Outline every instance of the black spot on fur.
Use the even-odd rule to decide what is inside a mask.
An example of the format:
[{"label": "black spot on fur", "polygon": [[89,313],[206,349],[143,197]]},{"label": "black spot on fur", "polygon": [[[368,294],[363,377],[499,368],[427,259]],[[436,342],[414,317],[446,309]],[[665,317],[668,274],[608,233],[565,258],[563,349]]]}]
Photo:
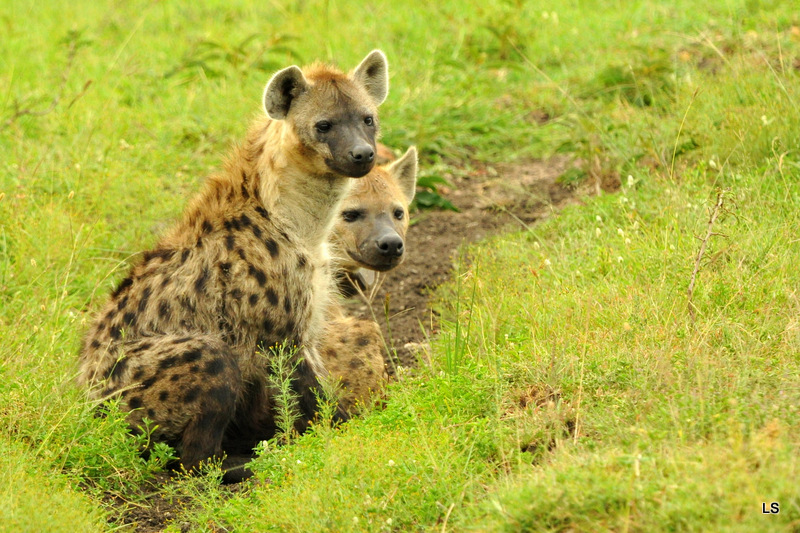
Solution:
[{"label": "black spot on fur", "polygon": [[305,256],[306,255],[300,254],[298,260],[298,266],[301,268],[305,267],[307,263],[307,260]]},{"label": "black spot on fur", "polygon": [[227,234],[225,238],[225,245],[227,250],[230,251],[234,249],[235,245],[235,238],[233,234]]},{"label": "black spot on fur", "polygon": [[160,400],[159,401],[163,402],[167,400],[169,396],[169,392],[165,390],[162,390],[159,394],[158,399]]},{"label": "black spot on fur", "polygon": [[366,346],[370,344],[370,341],[368,337],[364,336],[358,338],[356,342],[358,346]]},{"label": "black spot on fur", "polygon": [[211,232],[213,230],[213,226],[212,225],[208,220],[204,220],[201,226],[201,230],[203,234],[207,234]]},{"label": "black spot on fur", "polygon": [[225,360],[221,358],[216,358],[207,362],[203,370],[210,376],[215,376],[220,374],[224,370],[225,366]]},{"label": "black spot on fur", "polygon": [[249,265],[249,269],[248,271],[251,276],[255,278],[260,286],[264,286],[266,282],[266,277],[265,273],[261,270],[252,265]]},{"label": "black spot on fur", "polygon": [[143,254],[145,264],[155,259],[160,259],[164,261],[168,260],[174,255],[175,251],[168,249],[158,249],[154,250],[148,251]]},{"label": "black spot on fur", "polygon": [[279,254],[279,248],[276,242],[272,239],[267,239],[265,242],[267,248],[270,254],[270,255],[273,259],[277,257]]},{"label": "black spot on fur", "polygon": [[97,331],[100,332],[104,330],[106,325],[104,322],[100,322],[97,326]]},{"label": "black spot on fur", "polygon": [[259,206],[258,205],[255,209],[256,212],[265,219],[268,220],[270,219],[270,215],[263,207]]},{"label": "black spot on fur", "polygon": [[143,351],[148,350],[152,347],[152,343],[148,342],[143,342],[135,347],[132,351],[132,352],[137,353],[139,353]]},{"label": "black spot on fur", "polygon": [[142,389],[146,389],[150,388],[153,384],[157,382],[157,377],[153,376],[141,382],[141,387]]},{"label": "black spot on fur", "polygon": [[189,366],[189,372],[193,373],[197,373],[199,369],[199,366],[196,364]]},{"label": "black spot on fur", "polygon": [[203,243],[202,238],[198,238],[195,244],[195,247],[198,248],[203,248]]},{"label": "black spot on fur", "polygon": [[251,229],[256,238],[260,239],[262,235],[262,230],[257,226],[252,226]]},{"label": "black spot on fur", "polygon": [[126,307],[129,300],[129,299],[128,295],[126,295],[118,302],[117,307],[117,309],[121,311],[122,310]]},{"label": "black spot on fur", "polygon": [[246,185],[244,182],[241,187],[241,194],[244,199],[248,199],[250,195],[246,187]]},{"label": "black spot on fur", "polygon": [[356,369],[362,366],[364,366],[364,361],[358,358],[354,358],[350,361],[349,365],[351,369]]},{"label": "black spot on fur", "polygon": [[233,391],[230,387],[224,386],[219,386],[217,387],[213,387],[207,391],[207,397],[219,405],[226,405],[230,404],[236,399]]},{"label": "black spot on fur", "polygon": [[348,343],[348,339],[346,337],[342,336],[339,340],[341,344],[346,344]]},{"label": "black spot on fur", "polygon": [[285,336],[289,336],[293,334],[294,333],[296,329],[296,325],[293,319],[288,319],[284,328],[285,333],[284,334]]},{"label": "black spot on fur", "polygon": [[231,264],[230,262],[224,262],[219,264],[219,268],[223,274],[227,276],[230,272]]},{"label": "black spot on fur", "polygon": [[182,357],[184,362],[189,363],[197,361],[202,358],[202,353],[199,349],[196,349],[185,352]]},{"label": "black spot on fur", "polygon": [[199,293],[203,293],[208,279],[209,273],[208,268],[204,267],[201,273],[198,278],[195,282],[195,290]]},{"label": "black spot on fur", "polygon": [[170,315],[171,311],[170,305],[168,301],[164,300],[162,300],[159,304],[158,312],[160,317],[162,318],[166,318]]},{"label": "black spot on fur", "polygon": [[116,299],[118,296],[132,285],[133,281],[131,277],[127,277],[121,281],[111,295],[112,299]]},{"label": "black spot on fur", "polygon": [[141,379],[144,375],[145,374],[145,370],[141,368],[139,368],[133,373],[132,378],[132,379],[137,381]]},{"label": "black spot on fur", "polygon": [[257,303],[259,298],[257,294],[254,293],[249,296],[248,301],[251,306],[255,306]]},{"label": "black spot on fur", "polygon": [[94,339],[90,344],[91,348],[96,349],[100,347],[100,342],[96,339]]},{"label": "black spot on fur", "polygon": [[266,295],[270,304],[273,306],[277,306],[279,302],[279,301],[278,297],[276,293],[272,288],[268,288],[266,291]]},{"label": "black spot on fur", "polygon": [[182,265],[187,260],[190,253],[190,249],[184,249],[181,254],[180,260]]},{"label": "black spot on fur", "polygon": [[262,328],[263,332],[267,334],[271,334],[273,331],[275,326],[273,322],[273,321],[268,318],[265,318],[262,324]]},{"label": "black spot on fur", "polygon": [[152,288],[148,286],[143,290],[141,300],[140,300],[137,308],[139,313],[143,313],[145,310],[152,292]]},{"label": "black spot on fur", "polygon": [[183,398],[184,403],[191,403],[197,400],[200,395],[202,391],[199,386],[194,386],[187,391]]},{"label": "black spot on fur", "polygon": [[128,404],[131,409],[137,409],[141,407],[143,403],[141,397],[137,396],[133,396],[135,397],[131,397],[128,401]]},{"label": "black spot on fur", "polygon": [[288,243],[292,242],[291,241],[290,237],[288,235],[285,231],[281,231],[280,234],[283,239],[284,240]]},{"label": "black spot on fur", "polygon": [[174,374],[170,377],[170,381],[173,382],[175,382],[179,380],[181,376],[178,374]]},{"label": "black spot on fur", "polygon": [[164,276],[162,279],[161,283],[161,287],[162,289],[169,285],[171,281],[171,277],[169,276]]},{"label": "black spot on fur", "polygon": [[121,327],[116,325],[110,328],[109,333],[112,339],[117,340],[120,338],[121,334]]},{"label": "black spot on fur", "polygon": [[148,408],[147,411],[147,416],[151,419],[155,418],[155,413],[154,409],[150,408]]},{"label": "black spot on fur", "polygon": [[288,295],[284,297],[284,309],[287,314],[290,313],[292,308],[290,299]]},{"label": "black spot on fur", "polygon": [[[174,367],[178,363],[178,359],[179,359],[177,355],[172,355],[167,357],[166,357],[160,361],[159,365],[159,369],[162,370]],[[174,375],[171,381],[175,381],[178,375]]]},{"label": "black spot on fur", "polygon": [[192,338],[188,336],[184,336],[174,340],[172,342],[173,345],[183,344],[192,340]]},{"label": "black spot on fur", "polygon": [[252,224],[251,220],[246,214],[242,214],[239,218],[239,222],[242,227],[248,227]]},{"label": "black spot on fur", "polygon": [[230,293],[231,297],[237,300],[240,300],[242,296],[243,295],[241,290],[237,288],[238,289],[233,289]]}]

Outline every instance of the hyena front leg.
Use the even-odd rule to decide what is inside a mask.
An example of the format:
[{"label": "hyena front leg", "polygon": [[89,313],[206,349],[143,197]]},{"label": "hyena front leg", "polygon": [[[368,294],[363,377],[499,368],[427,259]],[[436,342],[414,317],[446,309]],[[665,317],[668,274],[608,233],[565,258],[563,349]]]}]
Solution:
[{"label": "hyena front leg", "polygon": [[385,367],[383,338],[379,327],[374,321],[349,317],[338,317],[328,322],[320,349],[320,353],[332,379],[339,381],[341,388],[339,406],[344,412],[353,413],[358,407],[367,405],[375,394],[380,393],[384,386],[388,377]]}]

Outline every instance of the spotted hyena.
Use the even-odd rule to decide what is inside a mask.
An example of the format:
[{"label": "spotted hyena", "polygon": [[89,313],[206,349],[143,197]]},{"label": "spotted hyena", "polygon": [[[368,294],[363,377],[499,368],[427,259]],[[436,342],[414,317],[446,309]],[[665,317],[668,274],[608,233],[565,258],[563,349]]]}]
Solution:
[{"label": "spotted hyena", "polygon": [[[299,398],[301,424],[314,417],[318,379],[329,375],[318,350],[333,295],[328,237],[353,178],[360,178],[372,171],[378,130],[377,107],[388,93],[388,66],[383,52],[372,51],[350,75],[320,64],[302,70],[294,65],[276,73],[266,85],[262,101],[267,116],[255,121],[244,143],[233,150],[222,173],[212,176],[175,226],[133,266],[128,276],[118,285],[86,335],[80,357],[79,380],[96,400],[120,395],[132,427],[140,428],[146,416],[157,426],[153,438],[174,445],[186,470],[191,470],[210,457],[251,452],[254,444],[275,434],[272,394],[269,385],[269,347],[286,342],[299,347],[292,385]],[[342,408],[337,417],[348,417]]]},{"label": "spotted hyena", "polygon": [[[387,166],[377,167],[355,184],[342,204],[339,218],[334,227],[331,241],[337,275],[345,275],[363,288],[370,272],[389,270],[399,265],[405,256],[404,241],[409,222],[408,207],[414,196],[417,172],[417,152],[412,146],[400,159]],[[378,325],[372,321],[345,317],[337,306],[331,313],[335,315],[327,326],[320,352],[325,364],[332,376],[340,381],[343,390],[340,405],[349,412],[359,403],[366,403],[372,393],[381,390],[386,379],[383,338]],[[339,284],[348,294],[352,292],[347,282]]]}]

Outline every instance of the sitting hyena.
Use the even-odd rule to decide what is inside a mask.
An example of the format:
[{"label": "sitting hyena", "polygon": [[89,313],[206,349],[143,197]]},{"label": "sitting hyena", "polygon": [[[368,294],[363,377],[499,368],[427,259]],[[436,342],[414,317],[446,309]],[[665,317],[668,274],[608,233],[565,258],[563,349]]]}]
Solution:
[{"label": "sitting hyena", "polygon": [[[357,283],[364,279],[362,272],[387,271],[399,265],[404,257],[404,241],[409,222],[408,207],[414,196],[417,176],[417,152],[412,146],[400,159],[385,167],[377,167],[355,184],[341,206],[341,215],[334,227],[331,240],[336,275],[346,275]],[[319,352],[332,377],[339,380],[343,389],[339,405],[349,412],[358,404],[366,404],[371,394],[381,390],[387,378],[385,367],[383,338],[378,325],[372,321],[344,317],[337,305],[330,311],[334,317],[328,323]]]},{"label": "sitting hyena", "polygon": [[268,379],[269,357],[263,350],[286,341],[301,347],[293,382],[304,420],[313,418],[316,407],[316,386],[328,374],[317,348],[328,314],[333,284],[326,241],[353,178],[363,177],[372,169],[378,124],[376,109],[388,93],[388,71],[384,53],[373,50],[349,76],[321,64],[302,70],[295,66],[279,71],[269,80],[262,99],[268,116],[255,122],[243,146],[234,149],[223,173],[213,176],[185,212],[182,220],[137,264],[115,290],[86,337],[80,357],[79,380],[97,400],[120,394],[132,427],[140,427],[145,416],[158,426],[152,437],[174,445],[186,470],[196,468],[203,460],[223,454],[248,454],[258,441],[272,437],[275,430]]}]

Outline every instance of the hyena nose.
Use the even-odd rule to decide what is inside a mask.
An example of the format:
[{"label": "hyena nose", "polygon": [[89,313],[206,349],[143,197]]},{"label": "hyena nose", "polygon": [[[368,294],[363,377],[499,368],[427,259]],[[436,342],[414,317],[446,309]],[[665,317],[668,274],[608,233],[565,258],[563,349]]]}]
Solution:
[{"label": "hyena nose", "polygon": [[389,257],[399,257],[403,255],[404,249],[404,244],[402,238],[395,234],[382,237],[377,241],[378,250],[381,255]]},{"label": "hyena nose", "polygon": [[372,162],[374,158],[374,150],[368,145],[364,145],[353,148],[349,153],[349,157],[351,162],[359,164],[364,164]]}]

